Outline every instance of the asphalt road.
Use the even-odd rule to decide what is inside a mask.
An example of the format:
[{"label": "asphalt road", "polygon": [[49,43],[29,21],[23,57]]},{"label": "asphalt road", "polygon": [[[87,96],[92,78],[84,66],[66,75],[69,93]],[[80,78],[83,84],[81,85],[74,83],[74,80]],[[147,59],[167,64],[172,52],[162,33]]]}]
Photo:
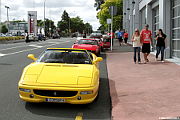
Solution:
[{"label": "asphalt road", "polygon": [[31,53],[37,56],[47,48],[54,47],[65,47],[63,48],[71,47],[75,39],[68,39],[63,38],[59,40],[48,40],[44,42],[38,42],[24,43],[0,44],[0,120],[74,120],[79,113],[83,113],[83,120],[111,120],[111,105],[109,89],[109,85],[107,73],[106,62],[106,56],[102,52],[102,56],[104,59],[104,61],[100,63],[101,76],[100,77],[100,90],[98,100],[90,104],[86,105],[80,105],[62,104],[42,103],[38,104],[32,103],[27,103],[21,100],[20,99],[18,94],[17,85],[21,75],[23,68],[27,65],[33,61],[27,59],[27,55]]}]

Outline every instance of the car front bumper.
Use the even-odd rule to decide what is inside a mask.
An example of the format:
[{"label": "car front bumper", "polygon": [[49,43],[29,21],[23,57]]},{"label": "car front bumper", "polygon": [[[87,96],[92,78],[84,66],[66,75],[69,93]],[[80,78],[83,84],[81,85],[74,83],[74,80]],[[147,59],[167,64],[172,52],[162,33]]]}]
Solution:
[{"label": "car front bumper", "polygon": [[[19,88],[22,88],[31,90],[31,92],[27,92],[21,91],[19,89],[19,95],[21,99],[27,102],[37,102],[35,103],[44,102],[50,102],[46,100],[49,99],[56,99],[63,100],[63,102],[58,102],[54,101],[52,102],[58,103],[62,103],[79,104],[86,104],[90,103],[94,101],[98,94],[98,91],[99,85],[95,86],[96,87],[80,88],[74,88],[58,87],[40,87],[34,86],[20,85]],[[38,95],[34,93],[35,88],[36,89],[41,90],[48,90],[65,91],[77,91],[77,94],[73,96],[69,97],[54,97]],[[93,91],[92,94],[81,94],[79,93],[83,91]]]}]

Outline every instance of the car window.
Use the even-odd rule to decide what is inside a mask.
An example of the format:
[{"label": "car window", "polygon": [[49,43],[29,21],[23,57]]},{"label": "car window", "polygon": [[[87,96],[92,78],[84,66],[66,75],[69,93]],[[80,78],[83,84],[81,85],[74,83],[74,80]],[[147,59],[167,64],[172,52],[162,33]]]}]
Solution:
[{"label": "car window", "polygon": [[53,63],[59,63],[74,64],[90,64],[92,63],[90,58],[88,54],[84,52],[71,52],[67,51],[69,52],[63,51],[47,51],[39,57],[38,62]]},{"label": "car window", "polygon": [[87,44],[94,45],[98,45],[98,42],[95,40],[80,40],[79,39],[78,44]]}]

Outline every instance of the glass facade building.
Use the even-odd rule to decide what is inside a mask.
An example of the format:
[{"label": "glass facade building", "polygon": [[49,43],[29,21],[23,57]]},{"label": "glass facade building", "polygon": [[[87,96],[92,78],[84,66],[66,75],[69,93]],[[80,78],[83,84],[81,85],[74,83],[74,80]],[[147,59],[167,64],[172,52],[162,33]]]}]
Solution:
[{"label": "glass facade building", "polygon": [[[128,13],[127,8],[130,8],[133,12],[134,17],[135,15],[135,21],[129,19],[129,21],[134,21],[131,23],[135,25],[135,28],[143,29],[145,24],[149,24],[150,27],[148,28],[152,31],[153,35],[153,38],[155,38],[158,29],[162,29],[167,36],[166,44],[165,57],[166,58],[176,58],[180,60],[180,0],[128,0],[124,0],[124,7],[123,12],[127,14],[124,14],[124,18],[127,18],[127,16],[130,16],[129,11]],[[126,21],[125,20],[127,19],[124,19],[124,25],[124,29],[128,29],[128,31],[132,31],[133,28],[129,28],[127,27],[129,26],[125,25]],[[135,6],[137,7],[132,8],[131,5],[133,1],[135,2]],[[153,39],[153,45],[155,48],[156,41],[157,40]]]}]

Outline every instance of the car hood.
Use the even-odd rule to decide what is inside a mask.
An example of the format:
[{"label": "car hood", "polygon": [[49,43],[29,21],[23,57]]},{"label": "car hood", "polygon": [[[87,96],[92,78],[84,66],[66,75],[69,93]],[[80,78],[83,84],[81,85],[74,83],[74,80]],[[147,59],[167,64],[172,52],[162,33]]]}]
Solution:
[{"label": "car hood", "polygon": [[88,84],[90,85],[92,83],[93,65],[83,64],[64,64],[46,63],[36,63],[28,66],[26,69],[23,80],[24,80],[23,84],[32,84],[30,83],[37,84],[56,85],[76,85],[81,84],[79,85],[86,84],[86,85]]}]

